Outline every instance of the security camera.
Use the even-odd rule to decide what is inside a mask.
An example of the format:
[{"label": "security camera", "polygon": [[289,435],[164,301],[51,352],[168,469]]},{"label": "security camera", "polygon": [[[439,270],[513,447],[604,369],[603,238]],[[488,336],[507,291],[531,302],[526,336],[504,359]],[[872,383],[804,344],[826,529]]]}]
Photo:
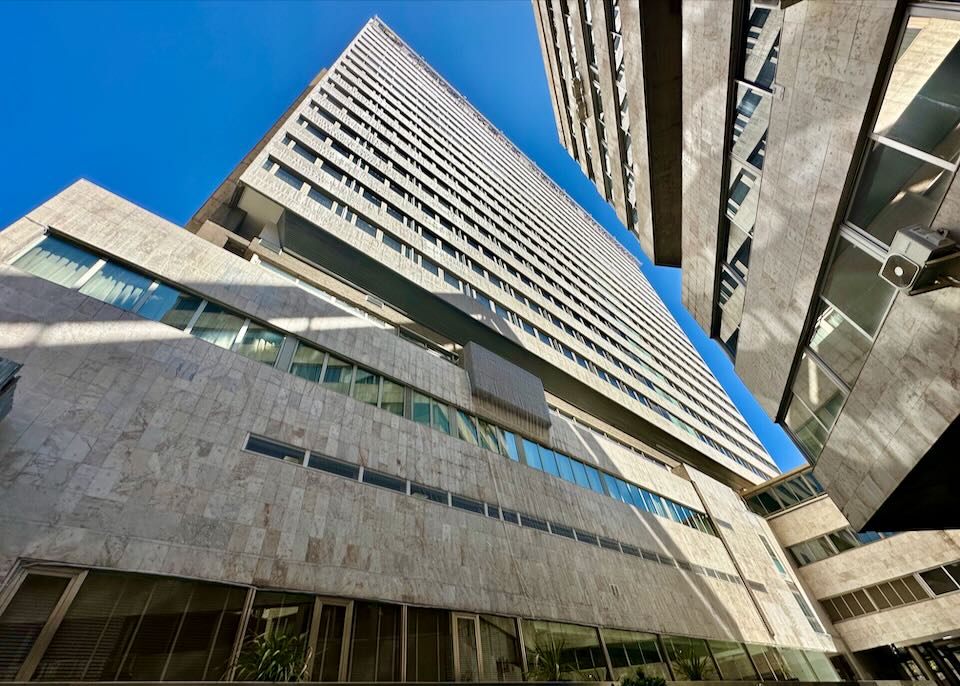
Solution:
[{"label": "security camera", "polygon": [[953,285],[960,285],[960,246],[948,236],[946,231],[914,225],[898,231],[891,243],[889,252],[880,270],[880,276],[897,288],[909,295],[915,295]]}]

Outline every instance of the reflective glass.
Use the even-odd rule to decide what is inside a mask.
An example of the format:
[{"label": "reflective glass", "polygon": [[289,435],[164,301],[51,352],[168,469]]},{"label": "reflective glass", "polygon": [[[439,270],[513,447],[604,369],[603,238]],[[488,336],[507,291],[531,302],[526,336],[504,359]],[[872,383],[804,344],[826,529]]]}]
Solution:
[{"label": "reflective glass", "polygon": [[633,676],[639,668],[645,676],[660,677],[668,681],[671,677],[665,659],[661,652],[656,635],[647,633],[610,629],[601,629],[601,633],[608,652],[613,670],[613,678],[618,680],[624,676]]},{"label": "reflective glass", "polygon": [[784,423],[788,426],[796,440],[801,444],[808,456],[814,459],[818,457],[822,451],[827,438],[828,431],[794,395],[788,407]]},{"label": "reflective glass", "polygon": [[769,89],[773,86],[779,54],[779,40],[782,21],[782,11],[756,7],[751,7],[748,21],[743,69],[743,79]]},{"label": "reflective glass", "polygon": [[727,215],[731,221],[736,223],[745,233],[752,234],[753,229],[756,219],[760,187],[760,178],[754,170],[736,160],[731,160],[730,167],[726,208]]},{"label": "reflective glass", "polygon": [[554,622],[522,620],[528,667],[527,679],[531,681],[563,681],[568,680],[581,681],[604,680],[608,678],[606,663],[596,628]]},{"label": "reflective glass", "polygon": [[217,304],[208,301],[190,330],[190,334],[222,348],[231,348],[244,322],[244,318],[239,316]]},{"label": "reflective glass", "polygon": [[562,478],[570,482],[574,481],[573,467],[571,459],[565,455],[556,452],[557,463],[561,478]]},{"label": "reflective glass", "polygon": [[771,107],[771,97],[763,97],[761,90],[751,88],[742,84],[737,84],[737,103],[734,120],[732,140],[732,153],[737,157],[750,163],[759,169],[763,168],[765,145]]},{"label": "reflective glass", "polygon": [[821,301],[819,311],[809,345],[828,366],[846,383],[850,386],[854,384],[870,350],[872,342],[860,329],[844,317],[837,308],[825,301]]},{"label": "reflective glass", "polygon": [[472,445],[479,446],[479,440],[478,433],[474,418],[460,410],[457,410],[456,415],[458,437],[462,440],[466,441]]},{"label": "reflective glass", "polygon": [[734,222],[729,222],[726,254],[725,259],[730,269],[742,278],[746,279],[748,272],[752,238],[742,230]]},{"label": "reflective glass", "polygon": [[321,384],[328,389],[344,394],[349,394],[353,373],[353,364],[329,355]]},{"label": "reflective glass", "polygon": [[291,364],[290,372],[302,378],[315,382],[320,380],[325,352],[310,346],[302,342],[299,342]]},{"label": "reflective glass", "polygon": [[525,460],[528,465],[536,469],[542,469],[542,464],[537,444],[526,439],[522,439]]},{"label": "reflective glass", "polygon": [[489,615],[479,615],[481,654],[481,674],[483,681],[514,682],[523,680],[522,666],[516,621],[512,618]]},{"label": "reflective glass", "polygon": [[242,338],[237,346],[236,351],[242,355],[272,366],[276,361],[285,336],[278,331],[270,329],[254,322],[250,322]]},{"label": "reflective glass", "polygon": [[953,173],[939,166],[879,143],[875,143],[866,158],[848,216],[849,221],[889,246],[898,229],[915,224],[930,226],[953,177]]},{"label": "reflective glass", "polygon": [[41,242],[15,261],[13,265],[20,269],[65,287],[71,287],[99,260],[96,256],[77,246],[52,236],[47,236]]},{"label": "reflective glass", "polygon": [[431,398],[431,403],[433,422],[433,427],[447,434],[451,434],[451,425],[448,406]]},{"label": "reflective glass", "polygon": [[[145,318],[170,324],[165,318],[166,314],[176,305],[182,294],[177,290],[160,282],[157,287],[148,295],[146,300],[137,310],[137,314]],[[196,303],[190,313],[199,305],[200,299],[195,297]],[[185,328],[188,318],[181,325],[176,327],[181,329]],[[190,296],[182,296],[189,298]]]},{"label": "reflective glass", "polygon": [[800,364],[793,382],[792,392],[801,398],[806,406],[812,411],[825,427],[831,427],[836,418],[845,399],[845,393],[823,370],[808,353],[804,353],[801,358]]},{"label": "reflective glass", "polygon": [[874,132],[949,161],[955,161],[960,155],[960,90],[957,85],[960,78],[960,22],[951,19],[915,16],[910,17],[882,103]]},{"label": "reflective glass", "polygon": [[540,456],[543,470],[549,474],[559,477],[560,475],[557,465],[554,452],[544,446],[539,446]]},{"label": "reflective glass", "polygon": [[412,418],[415,422],[429,426],[431,423],[431,414],[430,410],[431,404],[431,399],[427,396],[413,391],[412,400],[413,404],[412,411]]},{"label": "reflective glass", "polygon": [[519,461],[519,452],[516,440],[516,436],[511,432],[503,430],[502,435],[507,456],[514,461]]},{"label": "reflective glass", "polygon": [[855,324],[869,336],[875,336],[896,292],[894,287],[879,276],[880,263],[848,241],[840,239],[824,287],[823,296],[825,300],[840,310]]},{"label": "reflective glass", "polygon": [[128,311],[132,310],[152,283],[151,279],[144,277],[116,264],[108,262],[93,274],[80,289],[81,293],[94,297],[106,303]]},{"label": "reflective glass", "polygon": [[721,678],[725,680],[749,680],[758,679],[757,674],[742,644],[731,641],[710,640],[709,645],[712,653],[719,667]]},{"label": "reflective glass", "polygon": [[[172,304],[162,313],[158,312],[161,315],[159,321],[184,331],[203,301],[199,297],[174,291],[176,297]],[[149,302],[139,310],[139,314],[144,314],[144,311],[148,309]],[[157,294],[156,290],[153,295]]]},{"label": "reflective glass", "polygon": [[680,680],[710,680],[719,678],[709,653],[705,640],[685,637],[671,636],[662,636],[662,640],[673,667],[676,678]]},{"label": "reflective glass", "polygon": [[353,398],[367,404],[378,405],[379,389],[381,376],[361,367],[357,367],[354,380],[353,389]]},{"label": "reflective glass", "polygon": [[400,416],[404,416],[404,403],[405,387],[384,377],[382,388],[382,394],[380,407],[396,415]]},{"label": "reflective glass", "polygon": [[919,573],[923,580],[928,585],[935,595],[940,595],[958,590],[957,584],[942,567],[939,567]]},{"label": "reflective glass", "polygon": [[600,475],[597,469],[589,465],[585,465],[586,472],[591,489],[598,493],[603,494],[604,491]]},{"label": "reflective glass", "polygon": [[784,647],[779,650],[784,660],[788,674],[791,678],[803,682],[812,682],[817,680],[816,674],[811,668],[805,657],[804,652],[798,649]]}]

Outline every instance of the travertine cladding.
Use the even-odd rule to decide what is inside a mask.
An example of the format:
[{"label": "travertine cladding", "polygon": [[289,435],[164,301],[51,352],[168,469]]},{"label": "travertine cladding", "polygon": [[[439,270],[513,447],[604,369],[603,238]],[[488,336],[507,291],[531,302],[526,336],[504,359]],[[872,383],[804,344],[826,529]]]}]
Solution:
[{"label": "travertine cladding", "polygon": [[723,170],[727,156],[724,149],[732,27],[734,3],[722,2],[682,2],[683,46],[682,113],[683,129],[682,152],[682,255],[681,290],[682,304],[705,331],[711,332],[717,250],[717,233],[719,229]]},{"label": "travertine cladding", "polygon": [[[944,564],[960,560],[960,531],[927,531],[902,533],[799,568],[795,571],[816,599],[827,598]],[[960,616],[960,592],[949,595],[878,612],[835,623],[834,632],[854,651],[896,643],[908,643],[933,635],[939,635],[956,630]],[[790,546],[847,526],[847,521],[830,498],[825,496],[807,502],[769,519],[768,523],[782,546]]]},{"label": "travertine cladding", "polygon": [[[770,641],[742,586],[699,576],[367,486],[240,450],[247,431],[257,432],[398,475],[566,523],[734,573],[734,566],[719,539],[633,510],[617,502],[176,331],[18,271],[5,263],[48,224],[79,241],[98,246],[153,272],[361,360],[439,396],[470,408],[464,371],[380,330],[369,330],[341,313],[335,322],[327,305],[276,279],[267,272],[82,181],[0,234],[0,355],[25,363],[14,411],[0,426],[0,575],[24,558],[173,574],[299,590],[761,642]],[[622,451],[597,449],[588,455],[574,450],[574,428],[555,416],[552,443],[678,501],[701,508],[691,483]],[[735,495],[716,482],[697,477],[713,508],[735,527],[723,533],[742,549],[748,574],[762,575],[762,550]],[[803,628],[799,610],[784,602],[777,642],[816,649],[830,648]]]},{"label": "travertine cladding", "polygon": [[829,238],[835,224],[841,196],[877,74],[896,5],[895,0],[817,0],[795,4],[784,11],[776,83],[784,88],[784,98],[773,102],[766,147],[762,184],[750,260],[750,270],[738,345],[736,372],[768,414],[775,415],[786,390],[789,374]]},{"label": "travertine cladding", "polygon": [[[863,528],[874,513],[960,413],[960,329],[957,324],[960,307],[960,289],[947,289],[911,297],[897,296],[860,374],[818,461],[814,472],[855,528]],[[954,181],[933,223],[937,227],[960,227],[960,184]]]}]

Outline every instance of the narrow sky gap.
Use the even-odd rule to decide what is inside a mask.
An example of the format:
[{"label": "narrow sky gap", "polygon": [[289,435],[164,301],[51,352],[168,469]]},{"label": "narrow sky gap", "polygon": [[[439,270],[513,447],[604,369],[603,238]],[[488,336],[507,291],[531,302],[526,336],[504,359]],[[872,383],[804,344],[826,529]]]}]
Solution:
[{"label": "narrow sky gap", "polygon": [[654,267],[558,141],[531,6],[527,0],[458,0],[454,2],[353,1],[349,2],[274,2],[0,3],[0,24],[12,28],[0,46],[0,63],[16,67],[4,70],[2,86],[10,106],[0,109],[7,166],[0,189],[0,226],[7,225],[82,176],[176,223],[183,224],[321,68],[329,66],[371,15],[378,15],[598,221],[640,259],[645,274],[779,466],[786,472],[804,461],[783,431],[768,419],[736,376],[720,347],[706,337],[680,304],[680,270]]}]

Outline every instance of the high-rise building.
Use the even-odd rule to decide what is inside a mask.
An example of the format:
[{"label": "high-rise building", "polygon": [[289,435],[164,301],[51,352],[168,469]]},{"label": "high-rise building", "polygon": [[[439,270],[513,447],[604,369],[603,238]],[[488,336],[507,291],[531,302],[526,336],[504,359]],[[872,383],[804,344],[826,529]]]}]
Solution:
[{"label": "high-rise building", "polygon": [[0,356],[20,365],[11,411],[0,423],[0,679],[73,681],[253,679],[264,653],[286,656],[292,673],[323,681],[611,680],[638,668],[670,678],[831,680],[845,650],[784,558],[769,523],[749,510],[737,492],[778,472],[628,254],[382,23],[373,19],[328,70],[318,76],[183,230],[87,182],[79,181],[0,233]]},{"label": "high-rise building", "polygon": [[[716,3],[696,1],[617,4],[615,0],[538,0],[534,3],[562,142],[577,156],[579,143],[570,130],[593,139],[592,149],[615,150],[639,139],[632,127],[664,99],[677,106],[684,147],[664,165],[651,154],[632,154],[634,180],[681,170],[683,303],[734,360],[737,373],[771,417],[780,422],[815,467],[816,474],[856,530],[960,527],[960,513],[944,484],[959,477],[954,445],[958,443],[957,331],[960,291],[944,287],[960,283],[958,190],[952,184],[959,158],[960,6],[950,2],[795,0]],[[638,6],[651,13],[657,8],[682,25],[681,79],[654,90],[649,82],[648,43],[660,37],[637,19]],[[680,232],[674,221],[662,221],[640,193],[632,206],[606,193],[620,214],[640,213],[627,224],[653,227],[637,233],[645,250],[657,260],[656,239]],[[583,78],[604,94],[614,82],[623,108],[629,107],[630,132],[610,113],[571,104]],[[677,46],[664,38],[666,55]],[[617,59],[606,61],[607,43]]]}]

